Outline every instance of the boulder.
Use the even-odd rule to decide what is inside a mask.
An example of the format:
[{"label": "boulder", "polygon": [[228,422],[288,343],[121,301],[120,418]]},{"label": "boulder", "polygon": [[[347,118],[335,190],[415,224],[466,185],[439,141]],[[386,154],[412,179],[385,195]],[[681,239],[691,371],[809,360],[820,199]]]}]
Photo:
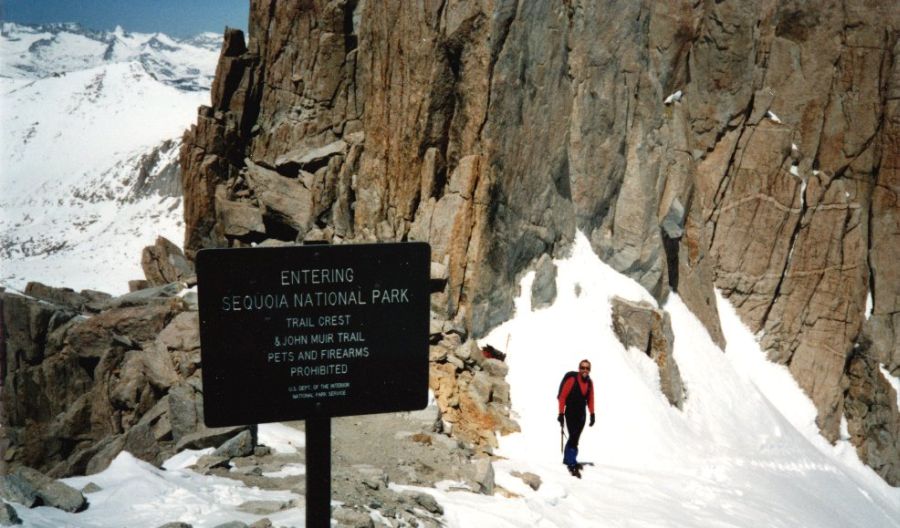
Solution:
[{"label": "boulder", "polygon": [[91,367],[91,361],[86,366],[82,359],[67,349],[33,366],[20,365],[16,370],[9,371],[4,386],[5,396],[3,420],[5,426],[24,428],[24,434],[20,441],[13,441],[13,446],[26,448],[15,452],[17,456],[26,457],[12,461],[35,465],[53,460],[44,460],[44,453],[49,454],[56,448],[43,437],[54,422],[58,432],[71,434],[77,436],[74,430],[65,431],[66,425],[75,428],[86,426],[89,422],[85,417],[84,411],[90,412],[85,400],[79,401],[92,387],[92,373],[85,369]]},{"label": "boulder", "polygon": [[507,364],[499,359],[491,358],[487,358],[481,364],[482,368],[490,375],[497,378],[503,378],[507,375],[509,368]]},{"label": "boulder", "polygon": [[159,236],[154,245],[145,247],[142,254],[141,263],[147,281],[154,286],[159,286],[175,282],[183,281],[195,275],[192,264],[187,259],[179,247],[167,239]]},{"label": "boulder", "polygon": [[672,354],[674,338],[668,313],[656,309],[648,303],[627,301],[618,297],[612,297],[612,323],[615,334],[626,348],[633,347],[643,352],[655,362],[659,370],[660,386],[661,390],[671,405],[681,408],[685,394],[683,383],[678,367]]},{"label": "boulder", "polygon": [[69,462],[74,458],[80,462],[80,459],[87,458],[88,460],[82,470],[78,466],[66,464],[63,468],[58,469],[54,468],[54,473],[62,475],[67,475],[76,474],[82,472],[89,475],[98,473],[106,469],[116,457],[123,449],[125,444],[124,435],[120,434],[105,436],[100,441],[69,458]]},{"label": "boulder", "polygon": [[221,456],[211,455],[202,455],[193,466],[205,474],[209,474],[209,470],[216,468],[229,468],[230,466],[229,458]]},{"label": "boulder", "polygon": [[18,516],[14,508],[9,504],[3,501],[0,507],[0,526],[10,526],[22,524],[22,521]]},{"label": "boulder", "polygon": [[352,468],[359,474],[362,484],[371,490],[387,489],[389,484],[389,478],[385,470],[367,465],[357,465]]},{"label": "boulder", "polygon": [[[174,441],[179,442],[188,435],[202,428],[202,396],[190,382],[182,381],[170,388],[168,395],[168,413]],[[220,442],[206,447],[217,447]],[[221,441],[228,440],[224,437]]]},{"label": "boulder", "polygon": [[155,341],[146,345],[139,351],[130,351],[130,353],[142,367],[142,372],[148,382],[156,389],[162,391],[166,391],[181,379],[175,368],[172,355],[165,346],[161,346],[159,341]]},{"label": "boulder", "polygon": [[331,516],[333,520],[337,522],[337,526],[345,528],[374,528],[374,523],[370,515],[366,512],[356,510],[352,508],[342,506],[338,506],[332,510]]},{"label": "boulder", "polygon": [[216,218],[217,223],[223,227],[223,232],[226,236],[241,237],[252,234],[264,235],[266,231],[262,211],[256,206],[248,202],[227,200],[224,186],[219,186],[215,196]]},{"label": "boulder", "polygon": [[249,456],[254,453],[255,444],[253,436],[250,430],[245,429],[219,446],[213,453],[214,456],[224,457],[229,459],[239,457]]},{"label": "boulder", "polygon": [[84,494],[88,494],[95,493],[102,490],[102,488],[93,482],[90,482],[84,486],[80,491]]},{"label": "boulder", "polygon": [[79,294],[70,288],[60,287],[62,288],[53,287],[37,282],[28,282],[24,291],[25,295],[56,305],[67,308],[76,312],[80,312],[94,304],[100,303],[111,298],[110,294],[89,290],[82,290]]},{"label": "boulder", "polygon": [[204,427],[183,436],[177,441],[176,448],[179,451],[186,449],[204,449],[210,447],[215,447],[220,445],[237,434],[244,427],[229,427],[211,428]]},{"label": "boulder", "polygon": [[29,508],[35,507],[40,504],[37,489],[30,481],[15,473],[0,476],[0,496],[3,500],[23,505]]},{"label": "boulder", "polygon": [[670,205],[660,225],[666,236],[671,239],[679,239],[684,235],[685,215],[685,209],[679,199],[675,198]]},{"label": "boulder", "polygon": [[87,507],[87,501],[81,492],[60,481],[54,480],[40,472],[24,466],[19,466],[12,474],[2,478],[18,477],[20,489],[27,486],[40,501],[31,500],[29,492],[24,498],[32,505],[24,504],[27,506],[44,505],[60,509],[72,513],[81,511]]},{"label": "boulder", "polygon": [[433,496],[427,493],[412,491],[403,491],[403,496],[407,498],[430,513],[439,515],[443,515],[444,511],[442,507]]},{"label": "boulder", "polygon": [[38,492],[45,505],[60,509],[72,513],[82,511],[88,507],[88,502],[81,492],[59,481],[51,481],[42,486]]},{"label": "boulder", "polygon": [[128,430],[124,435],[124,443],[121,449],[129,452],[141,460],[148,461],[157,466],[161,465],[164,460],[175,454],[175,450],[171,448],[171,442],[161,442],[156,432],[150,424],[146,422],[140,422]]},{"label": "boulder", "polygon": [[130,307],[141,306],[151,304],[171,304],[184,288],[184,282],[175,282],[134,291],[105,301],[99,306],[103,310],[125,307]]},{"label": "boulder", "polygon": [[512,471],[511,475],[520,479],[533,490],[538,491],[542,483],[542,480],[539,475],[530,472],[526,472]]},{"label": "boulder", "polygon": [[255,515],[270,515],[289,508],[291,507],[291,503],[287,502],[267,500],[254,500],[244,502],[237,506],[238,511]]},{"label": "boulder", "polygon": [[478,487],[477,491],[483,494],[489,495],[493,494],[495,484],[494,479],[495,474],[490,457],[477,457],[471,463],[471,469],[470,478]]},{"label": "boulder", "polygon": [[299,232],[305,234],[309,229],[314,221],[313,212],[313,193],[302,180],[289,178],[246,159],[247,169],[246,178],[248,184],[255,194],[260,203],[265,206],[267,214],[275,215],[284,223]]},{"label": "boulder", "polygon": [[278,157],[275,161],[276,167],[280,169],[293,170],[303,169],[308,170],[317,168],[327,162],[328,159],[333,156],[346,154],[348,149],[348,144],[342,140],[338,140],[323,146],[312,149],[301,148],[290,151]]},{"label": "boulder", "polygon": [[449,350],[448,348],[441,345],[433,345],[429,347],[429,361],[434,362],[441,362],[446,361]]},{"label": "boulder", "polygon": [[145,279],[137,279],[133,280],[128,281],[129,292],[133,292],[145,289],[152,287],[151,286],[150,282]]},{"label": "boulder", "polygon": [[199,326],[199,317],[197,311],[187,311],[178,314],[171,321],[159,334],[158,338],[168,349],[188,351],[195,350],[200,348]]}]

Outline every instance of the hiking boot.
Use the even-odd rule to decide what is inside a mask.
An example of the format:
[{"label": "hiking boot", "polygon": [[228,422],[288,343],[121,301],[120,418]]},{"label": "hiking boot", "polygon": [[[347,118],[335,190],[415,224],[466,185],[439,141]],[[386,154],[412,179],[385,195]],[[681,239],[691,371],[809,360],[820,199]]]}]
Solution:
[{"label": "hiking boot", "polygon": [[570,465],[572,466],[568,466],[569,471],[571,475],[575,477],[580,479],[581,478],[581,474],[580,469],[578,465]]}]

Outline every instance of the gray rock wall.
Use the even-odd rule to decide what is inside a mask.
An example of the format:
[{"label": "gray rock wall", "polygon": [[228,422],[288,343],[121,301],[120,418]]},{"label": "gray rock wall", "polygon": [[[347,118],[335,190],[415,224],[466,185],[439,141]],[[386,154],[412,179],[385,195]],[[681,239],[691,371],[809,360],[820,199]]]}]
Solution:
[{"label": "gray rock wall", "polygon": [[[712,287],[721,288],[776,361],[786,364],[816,406],[823,435],[835,441],[842,415],[852,422],[860,415],[845,412],[850,377],[866,377],[881,399],[889,390],[869,367],[850,374],[854,346],[865,331],[871,338],[870,355],[898,376],[898,298],[898,117],[900,13],[892,3],[869,0],[832,1],[516,2],[510,0],[398,2],[256,0],[251,3],[249,39],[234,31],[226,36],[210,107],[202,107],[182,146],[187,248],[292,242],[309,238],[334,242],[429,240],[435,262],[448,270],[445,290],[433,298],[438,317],[460,321],[476,337],[510,316],[519,277],[543,255],[562,256],[580,228],[601,258],[640,283],[661,301],[676,290],[718,343],[723,343]],[[853,439],[865,459],[872,451],[862,447],[866,433]],[[876,466],[900,468],[897,454]],[[875,303],[871,315],[864,312],[869,291]],[[896,443],[897,431],[880,433]]]}]

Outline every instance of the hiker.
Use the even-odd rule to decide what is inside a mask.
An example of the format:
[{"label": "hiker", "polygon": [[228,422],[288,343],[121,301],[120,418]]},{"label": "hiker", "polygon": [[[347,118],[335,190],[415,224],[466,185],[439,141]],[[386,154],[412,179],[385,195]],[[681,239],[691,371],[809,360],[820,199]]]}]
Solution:
[{"label": "hiker", "polygon": [[586,418],[585,407],[589,410],[590,416],[589,426],[593,426],[595,422],[593,382],[590,377],[591,364],[587,359],[580,361],[578,372],[569,372],[563,377],[558,395],[559,414],[557,419],[562,430],[563,423],[567,426],[569,437],[565,445],[563,462],[568,468],[572,475],[580,478],[581,464],[577,463],[578,444],[581,433],[584,427]]}]

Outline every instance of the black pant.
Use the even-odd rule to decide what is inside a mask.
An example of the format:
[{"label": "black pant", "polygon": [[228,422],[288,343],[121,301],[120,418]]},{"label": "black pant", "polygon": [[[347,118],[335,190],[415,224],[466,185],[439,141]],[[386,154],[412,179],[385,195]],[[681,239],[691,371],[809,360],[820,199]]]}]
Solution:
[{"label": "black pant", "polygon": [[567,465],[574,465],[577,459],[578,445],[580,437],[585,425],[586,415],[583,411],[579,412],[576,411],[572,412],[567,409],[565,414],[566,424],[569,436],[568,440],[566,443],[563,462]]}]

